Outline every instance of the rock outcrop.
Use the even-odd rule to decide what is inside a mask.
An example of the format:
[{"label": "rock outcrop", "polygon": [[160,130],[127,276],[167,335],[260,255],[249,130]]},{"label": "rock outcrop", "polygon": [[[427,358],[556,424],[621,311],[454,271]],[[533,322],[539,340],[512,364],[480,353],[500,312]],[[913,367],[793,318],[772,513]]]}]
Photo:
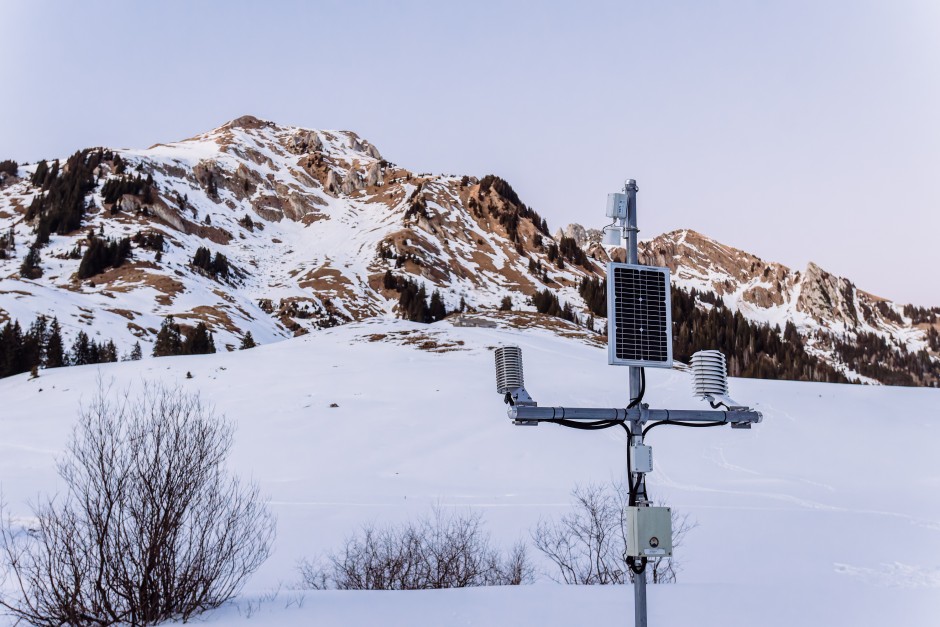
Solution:
[{"label": "rock outcrop", "polygon": [[371,157],[378,160],[382,159],[381,155],[377,148],[371,143],[365,142],[364,149],[366,153]]},{"label": "rock outcrop", "polygon": [[383,184],[383,174],[381,165],[379,162],[375,162],[368,167],[364,179],[365,186],[370,187],[379,186]]},{"label": "rock outcrop", "polygon": [[287,150],[295,154],[308,154],[322,150],[323,144],[318,134],[314,131],[300,130],[290,137],[286,146]]},{"label": "rock outcrop", "polygon": [[141,209],[142,205],[140,198],[131,194],[123,194],[115,203],[115,208],[120,211],[131,213],[133,213]]},{"label": "rock outcrop", "polygon": [[559,228],[556,232],[555,239],[559,240],[563,237],[567,237],[572,239],[581,247],[586,249],[593,244],[599,244],[602,239],[602,231],[599,229],[587,229],[579,223],[572,223],[563,228]]},{"label": "rock outcrop", "polygon": [[345,174],[344,181],[341,185],[341,190],[343,194],[349,195],[364,188],[364,183],[356,168],[350,168]]},{"label": "rock outcrop", "polygon": [[335,196],[340,192],[343,185],[343,177],[333,170],[329,170],[324,186],[327,192]]},{"label": "rock outcrop", "polygon": [[796,305],[797,310],[808,314],[815,320],[822,323],[840,323],[851,329],[859,324],[859,314],[857,307],[856,288],[850,281],[827,272],[810,261],[799,282],[800,290]]}]

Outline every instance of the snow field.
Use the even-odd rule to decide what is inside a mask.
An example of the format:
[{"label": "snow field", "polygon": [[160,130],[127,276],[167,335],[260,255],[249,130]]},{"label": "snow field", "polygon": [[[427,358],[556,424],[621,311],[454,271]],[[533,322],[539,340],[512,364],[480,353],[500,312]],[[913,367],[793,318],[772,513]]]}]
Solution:
[{"label": "snow field", "polygon": [[[625,462],[623,431],[580,432],[547,425],[531,428],[512,427],[495,387],[491,348],[507,341],[523,347],[527,389],[541,405],[622,406],[626,404],[626,370],[607,366],[605,351],[540,330],[476,329],[377,319],[235,353],[157,359],[46,371],[33,381],[22,375],[0,381],[0,481],[7,506],[15,517],[29,516],[28,501],[60,489],[53,460],[63,450],[80,403],[93,395],[98,379],[122,389],[156,379],[198,392],[237,425],[232,469],[259,482],[279,520],[275,553],[236,600],[207,618],[213,624],[308,625],[529,625],[632,624],[632,591],[626,587],[593,588],[560,586],[545,578],[530,587],[416,592],[296,592],[297,560],[338,548],[345,537],[365,522],[392,523],[425,513],[433,504],[482,512],[494,542],[504,547],[528,535],[539,519],[564,513],[576,483],[621,481]],[[731,395],[762,410],[765,421],[751,430],[658,428],[649,434],[656,468],[649,478],[650,491],[699,523],[681,546],[679,584],[650,587],[651,625],[937,625],[940,607],[940,464],[935,455],[940,419],[938,390],[733,380]],[[694,408],[689,375],[677,371],[649,370],[646,399],[653,407]],[[460,349],[438,353],[416,348],[426,340]],[[549,568],[531,549],[539,567]]]}]

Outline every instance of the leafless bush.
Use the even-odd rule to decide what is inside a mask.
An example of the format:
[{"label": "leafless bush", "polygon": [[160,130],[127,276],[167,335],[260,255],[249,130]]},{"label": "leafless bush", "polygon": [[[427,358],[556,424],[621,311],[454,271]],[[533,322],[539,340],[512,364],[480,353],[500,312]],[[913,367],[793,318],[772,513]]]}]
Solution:
[{"label": "leafless bush", "polygon": [[200,402],[199,398],[176,389],[147,385],[140,398],[116,395],[100,386],[96,398],[82,410],[71,441],[57,468],[68,490],[62,498],[45,500],[33,510],[38,523],[35,529],[18,530],[9,519],[0,528],[0,558],[18,594],[0,597],[0,604],[17,619],[39,626],[132,624],[147,625],[170,619],[185,619],[229,600],[268,556],[275,526],[255,486],[243,484],[222,469],[232,444],[232,427]]},{"label": "leafless bush", "polygon": [[[535,546],[555,564],[558,574],[548,574],[554,580],[570,584],[595,585],[622,584],[633,580],[634,576],[626,561],[627,532],[624,512],[628,502],[626,490],[618,485],[612,484],[607,486],[593,485],[575,488],[572,493],[574,504],[573,510],[558,520],[541,521],[532,535]],[[681,566],[674,557],[651,559],[647,565],[645,575],[649,583],[674,583]],[[673,549],[679,548],[688,531],[697,526],[684,515],[680,515],[672,507]]]},{"label": "leafless bush", "polygon": [[481,516],[477,514],[446,513],[441,507],[435,507],[430,516],[395,527],[378,528],[368,524],[357,534],[347,539],[344,548],[320,561],[304,561],[300,567],[304,585],[313,588],[405,590],[451,588],[493,585],[517,585],[532,582],[533,570],[527,558],[525,544],[519,543],[505,556],[491,547],[488,533],[484,530]]}]

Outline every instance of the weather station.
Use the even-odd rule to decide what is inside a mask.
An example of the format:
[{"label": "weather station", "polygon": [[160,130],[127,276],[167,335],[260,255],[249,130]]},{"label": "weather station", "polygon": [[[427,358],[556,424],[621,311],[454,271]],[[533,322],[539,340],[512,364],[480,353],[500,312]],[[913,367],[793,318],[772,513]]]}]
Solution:
[{"label": "weather station", "polygon": [[646,475],[653,471],[652,448],[643,441],[650,430],[661,425],[692,427],[716,427],[727,425],[744,430],[762,421],[762,414],[729,398],[725,357],[720,351],[706,350],[694,353],[690,366],[694,395],[708,402],[711,410],[681,410],[653,408],[645,401],[645,368],[673,368],[670,269],[643,265],[638,262],[637,183],[631,179],[626,181],[622,192],[608,195],[606,215],[614,221],[604,229],[603,242],[608,245],[626,245],[626,263],[609,263],[607,269],[608,364],[628,367],[628,405],[616,408],[540,407],[525,389],[521,348],[517,346],[500,346],[495,352],[497,389],[509,406],[507,412],[513,424],[531,426],[546,423],[584,430],[596,430],[621,426],[627,434],[627,471],[628,507],[625,513],[627,542],[626,561],[633,575],[635,627],[647,627],[646,567],[649,560],[672,556],[672,529],[670,508],[652,506],[646,488]]}]

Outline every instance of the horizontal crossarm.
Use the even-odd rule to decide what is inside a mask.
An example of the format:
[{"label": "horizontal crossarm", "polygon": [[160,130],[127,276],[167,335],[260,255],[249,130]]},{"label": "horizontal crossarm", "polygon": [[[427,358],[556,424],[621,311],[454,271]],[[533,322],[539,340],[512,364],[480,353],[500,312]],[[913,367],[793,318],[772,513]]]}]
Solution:
[{"label": "horizontal crossarm", "polygon": [[615,421],[634,422],[661,421],[665,420],[680,422],[723,422],[731,424],[760,423],[763,415],[758,411],[737,409],[728,411],[710,410],[675,410],[653,409],[542,407],[532,406],[510,406],[507,412],[509,419],[522,423],[547,422],[559,420],[582,421]]}]

